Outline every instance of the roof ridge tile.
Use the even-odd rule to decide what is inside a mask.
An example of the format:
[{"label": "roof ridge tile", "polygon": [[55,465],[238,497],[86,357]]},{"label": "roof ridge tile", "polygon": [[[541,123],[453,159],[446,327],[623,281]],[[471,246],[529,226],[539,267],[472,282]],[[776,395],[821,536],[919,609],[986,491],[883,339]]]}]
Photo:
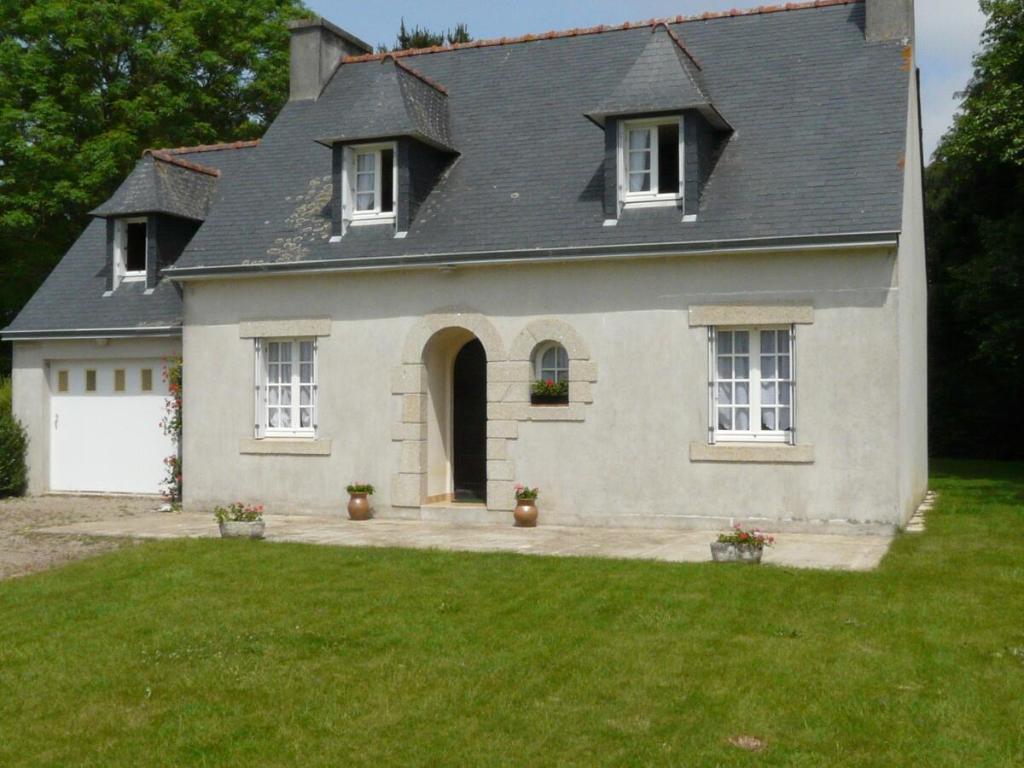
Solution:
[{"label": "roof ridge tile", "polygon": [[586,28],[574,28],[566,30],[553,30],[542,33],[532,33],[519,36],[484,39],[467,42],[413,49],[405,49],[381,53],[373,53],[342,57],[342,63],[356,63],[381,60],[390,57],[397,60],[404,57],[450,52],[466,49],[498,46],[627,30],[662,24],[675,24],[769,14],[862,3],[866,0],[807,0],[803,2],[789,2],[783,5],[762,5],[747,9],[734,9],[723,11],[711,11],[688,16],[682,15],[631,22],[627,21],[617,25],[602,25]]},{"label": "roof ridge tile", "polygon": [[254,147],[259,145],[261,139],[254,139],[252,140],[241,140],[239,141],[176,147],[172,148],[151,148],[144,150],[143,155],[147,153],[158,152],[164,153],[169,155],[188,154],[212,151],[218,151],[240,149]]}]

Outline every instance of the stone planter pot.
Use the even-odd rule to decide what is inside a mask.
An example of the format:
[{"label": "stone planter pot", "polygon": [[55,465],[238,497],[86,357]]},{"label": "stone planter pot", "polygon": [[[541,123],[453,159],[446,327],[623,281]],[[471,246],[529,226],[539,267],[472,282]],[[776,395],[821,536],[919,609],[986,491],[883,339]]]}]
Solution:
[{"label": "stone planter pot", "polygon": [[715,542],[710,544],[712,557],[715,562],[741,562],[751,564],[760,564],[764,548],[750,545],[740,545],[729,543]]},{"label": "stone planter pot", "polygon": [[517,501],[517,505],[514,510],[513,514],[514,518],[514,525],[518,527],[535,527],[537,523],[538,511],[535,500],[530,500],[522,499]]},{"label": "stone planter pot", "polygon": [[263,520],[256,521],[227,521],[219,522],[220,533],[222,538],[235,538],[264,539],[265,525]]},{"label": "stone planter pot", "polygon": [[348,513],[351,520],[360,521],[371,519],[372,514],[372,508],[369,499],[369,493],[350,493],[350,499],[347,506]]}]

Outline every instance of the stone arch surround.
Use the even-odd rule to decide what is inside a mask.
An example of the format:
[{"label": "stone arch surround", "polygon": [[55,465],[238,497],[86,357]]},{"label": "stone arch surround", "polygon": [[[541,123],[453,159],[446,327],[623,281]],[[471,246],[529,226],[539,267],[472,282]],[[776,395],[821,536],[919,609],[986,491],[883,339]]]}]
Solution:
[{"label": "stone arch surround", "polygon": [[[393,425],[392,440],[402,444],[399,467],[392,480],[391,501],[393,507],[420,508],[427,499],[427,371],[424,354],[431,340],[446,330],[465,330],[481,341],[487,356],[487,509],[494,511],[508,511],[514,508],[515,462],[509,458],[509,442],[518,439],[519,421],[584,421],[585,407],[593,401],[593,385],[597,380],[596,367],[582,338],[569,323],[555,319],[540,319],[529,322],[507,351],[500,335],[490,320],[479,312],[453,306],[427,314],[412,326],[403,347],[401,364],[392,373],[392,395],[400,399],[397,422]],[[533,374],[531,356],[536,345],[545,341],[557,341],[565,347],[570,359],[570,402],[567,406],[535,407],[530,405],[530,385]]]}]

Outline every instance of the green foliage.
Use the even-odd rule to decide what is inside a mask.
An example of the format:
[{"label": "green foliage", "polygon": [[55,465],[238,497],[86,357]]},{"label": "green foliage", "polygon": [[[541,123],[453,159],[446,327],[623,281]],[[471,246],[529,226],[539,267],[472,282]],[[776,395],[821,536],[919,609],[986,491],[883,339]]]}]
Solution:
[{"label": "green foliage", "polygon": [[250,138],[260,135],[287,98],[288,60],[287,20],[307,14],[301,0],[97,0],[88,3],[57,0],[27,0],[0,4],[0,328],[8,323],[83,229],[87,212],[109,196],[147,147],[175,146]]},{"label": "green foliage", "polygon": [[720,543],[725,543],[762,549],[766,546],[773,546],[775,542],[774,537],[763,533],[760,529],[745,529],[739,524],[735,524],[731,532],[719,534],[717,541]]},{"label": "green foliage", "polygon": [[551,379],[545,380],[535,380],[531,386],[531,390],[534,395],[544,396],[559,397],[567,396],[569,389],[569,383],[566,381],[557,382]]},{"label": "green foliage", "polygon": [[359,483],[354,483],[346,486],[346,491],[351,494],[358,493],[374,494],[375,490],[373,484]]},{"label": "green foliage", "polygon": [[24,493],[27,483],[27,471],[25,457],[27,446],[27,436],[23,427],[14,417],[11,411],[11,381],[7,379],[0,379],[0,498]]},{"label": "green foliage", "polygon": [[1024,6],[1015,0],[983,0],[982,7],[989,17],[983,38],[984,48],[975,60],[975,70],[954,125],[943,139],[926,174],[926,224],[928,239],[930,299],[930,378],[931,446],[935,454],[1011,458],[1024,456],[1024,446],[1016,437],[1024,427],[1024,412],[1000,404],[1018,401],[1024,393],[1024,302],[1019,301],[1024,287]]},{"label": "green foliage", "polygon": [[517,484],[514,489],[516,499],[523,501],[532,501],[537,499],[539,495],[539,487],[531,487],[521,484]]},{"label": "green foliage", "polygon": [[416,25],[411,31],[407,29],[403,17],[394,46],[378,45],[377,51],[382,53],[394,50],[405,50],[426,48],[470,42],[472,38],[469,34],[467,25],[463,23],[457,24],[454,29],[437,32]]},{"label": "green foliage", "polygon": [[263,511],[264,509],[262,505],[247,505],[240,502],[235,502],[225,506],[218,506],[214,508],[214,516],[218,523],[225,522],[253,522],[262,520]]}]

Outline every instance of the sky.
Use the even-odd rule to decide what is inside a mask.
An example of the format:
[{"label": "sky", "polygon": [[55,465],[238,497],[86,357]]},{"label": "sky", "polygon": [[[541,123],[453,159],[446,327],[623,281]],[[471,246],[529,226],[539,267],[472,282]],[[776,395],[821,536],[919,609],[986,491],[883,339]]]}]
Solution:
[{"label": "sky", "polygon": [[[357,0],[306,0],[307,4],[316,12],[371,44],[393,43],[402,17],[408,26],[418,25],[437,30],[453,27],[460,22],[465,22],[473,38],[490,38],[648,19],[770,4],[773,0],[518,0],[512,2],[482,2],[478,0]],[[916,0],[917,63],[921,70],[923,128],[926,157],[930,157],[940,138],[949,127],[958,105],[956,94],[963,90],[972,73],[972,56],[977,50],[984,21],[976,0]]]}]

